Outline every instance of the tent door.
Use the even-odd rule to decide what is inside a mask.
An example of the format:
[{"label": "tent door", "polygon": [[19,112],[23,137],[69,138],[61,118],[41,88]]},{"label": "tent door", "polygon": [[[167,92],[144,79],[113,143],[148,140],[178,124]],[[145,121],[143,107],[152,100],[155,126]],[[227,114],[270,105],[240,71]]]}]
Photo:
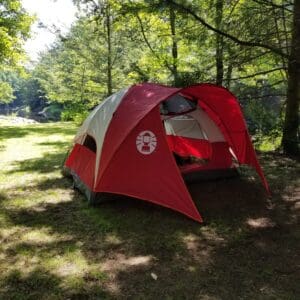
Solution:
[{"label": "tent door", "polygon": [[191,164],[197,164],[202,165],[207,163],[210,159],[212,155],[212,148],[210,142],[209,142],[205,133],[201,128],[198,122],[192,116],[186,115],[178,115],[180,116],[169,117],[164,120],[164,125],[167,137],[168,144],[171,151],[174,155],[176,162],[180,166]]}]

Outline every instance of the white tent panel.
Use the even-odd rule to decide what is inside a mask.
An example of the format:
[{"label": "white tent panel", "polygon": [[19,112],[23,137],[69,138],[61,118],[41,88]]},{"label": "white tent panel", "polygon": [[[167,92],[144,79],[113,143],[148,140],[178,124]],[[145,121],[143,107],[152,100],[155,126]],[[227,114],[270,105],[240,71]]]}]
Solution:
[{"label": "white tent panel", "polygon": [[97,148],[96,155],[95,178],[94,184],[96,182],[98,173],[103,143],[107,129],[111,121],[113,114],[116,110],[122,99],[127,92],[129,88],[126,88],[112,95],[97,106],[92,112],[79,129],[77,134],[74,140],[76,143],[83,144],[86,135],[92,136],[96,142]]},{"label": "white tent panel", "polygon": [[181,115],[179,116],[173,117],[165,120],[164,122],[166,134],[168,135],[181,136],[189,138],[200,139],[205,139],[205,137],[200,127],[198,122],[193,117],[185,115]]},{"label": "white tent panel", "polygon": [[200,126],[206,135],[209,141],[212,142],[222,142],[226,141],[222,133],[218,127],[210,117],[200,108],[198,108],[198,109],[194,111],[189,113],[189,115],[196,119],[199,122]]},{"label": "white tent panel", "polygon": [[225,140],[223,135],[218,127],[202,109],[200,108],[186,114],[173,117],[164,117],[164,123],[167,136],[168,135],[181,136],[189,138],[202,139],[206,139],[212,142],[224,142]]}]

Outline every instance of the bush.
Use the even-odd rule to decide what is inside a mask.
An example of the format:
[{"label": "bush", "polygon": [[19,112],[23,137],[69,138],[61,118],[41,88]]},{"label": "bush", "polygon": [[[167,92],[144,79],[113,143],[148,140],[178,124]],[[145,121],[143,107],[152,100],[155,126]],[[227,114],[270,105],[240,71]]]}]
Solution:
[{"label": "bush", "polygon": [[[36,114],[39,116],[39,119],[45,121],[59,121],[61,117],[62,110],[63,108],[61,104],[57,103],[51,103],[50,105],[46,107],[41,111]],[[32,113],[32,115],[35,115],[36,113]]]},{"label": "bush", "polygon": [[74,106],[70,107],[70,106],[64,108],[64,109],[61,114],[61,120],[64,121],[73,121],[77,124],[80,125],[85,120],[89,113],[89,111],[81,105],[76,105],[76,107]]}]

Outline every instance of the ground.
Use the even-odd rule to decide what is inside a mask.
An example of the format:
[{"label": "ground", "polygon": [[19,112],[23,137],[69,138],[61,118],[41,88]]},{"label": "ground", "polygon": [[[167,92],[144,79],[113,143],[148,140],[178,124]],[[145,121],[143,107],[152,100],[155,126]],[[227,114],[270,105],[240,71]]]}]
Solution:
[{"label": "ground", "polygon": [[0,299],[243,299],[300,299],[300,231],[299,224],[300,204],[299,163],[276,153],[261,153],[260,158],[272,191],[272,198],[268,198],[253,171],[246,169],[239,178],[195,184],[188,186],[193,198],[205,221],[202,225],[187,218],[179,213],[137,200],[125,199],[90,208],[82,195],[72,189],[71,181],[61,176],[61,168],[76,128],[75,124],[67,123],[39,124],[13,124],[2,120],[0,133]]}]

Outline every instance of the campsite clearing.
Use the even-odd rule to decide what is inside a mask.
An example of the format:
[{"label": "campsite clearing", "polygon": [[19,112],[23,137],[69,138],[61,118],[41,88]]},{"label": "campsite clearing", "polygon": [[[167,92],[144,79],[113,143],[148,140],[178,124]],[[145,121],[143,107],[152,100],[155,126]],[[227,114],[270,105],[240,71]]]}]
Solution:
[{"label": "campsite clearing", "polygon": [[179,88],[169,87],[152,83],[135,84],[128,89],[123,89],[102,101],[87,117],[78,131],[74,140],[74,146],[65,164],[66,171],[73,176],[75,186],[85,194],[90,204],[100,202],[102,197],[97,197],[98,193],[109,193],[142,199],[180,212],[202,224],[203,220],[193,201],[185,183],[182,178],[189,182],[188,177],[195,177],[198,182],[199,176],[214,178],[231,174],[236,172],[235,162],[253,167],[259,176],[267,192],[269,192],[268,184],[258,162],[252,142],[246,127],[246,123],[238,101],[235,96],[224,87],[206,83]]},{"label": "campsite clearing", "polygon": [[275,153],[264,153],[259,156],[273,195],[272,199],[267,199],[260,183],[254,172],[246,170],[241,178],[194,184],[189,187],[193,200],[205,218],[206,224],[202,225],[170,210],[140,201],[130,199],[102,204],[95,208],[89,208],[83,196],[70,188],[72,184],[70,180],[62,177],[60,171],[76,129],[72,123],[35,124],[19,125],[5,121],[0,126],[0,299],[116,299],[151,299],[156,298],[175,299],[297,299],[300,293],[300,231],[299,224],[300,204],[299,163]]}]

